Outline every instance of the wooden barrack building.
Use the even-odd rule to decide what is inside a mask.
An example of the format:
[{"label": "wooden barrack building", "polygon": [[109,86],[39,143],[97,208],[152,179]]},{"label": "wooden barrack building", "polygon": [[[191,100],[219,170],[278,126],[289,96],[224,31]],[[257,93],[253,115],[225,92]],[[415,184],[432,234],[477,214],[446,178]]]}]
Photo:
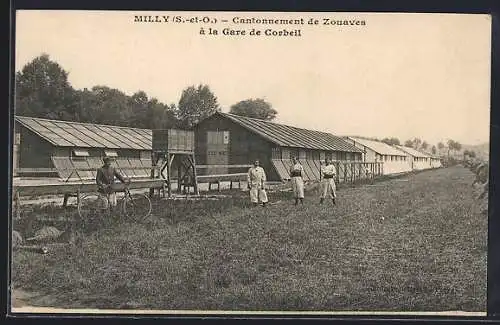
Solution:
[{"label": "wooden barrack building", "polygon": [[[336,161],[362,161],[362,151],[341,138],[329,133],[304,129],[272,122],[225,113],[218,112],[198,123],[195,127],[195,143],[196,161],[201,165],[215,166],[204,171],[209,174],[222,174],[240,172],[245,172],[249,168],[243,168],[217,167],[220,166],[249,164],[258,159],[266,171],[268,180],[273,181],[282,181],[290,178],[289,171],[292,156],[298,157],[304,168],[305,173],[304,180],[318,180],[320,176],[320,164],[326,157]],[[338,170],[339,174],[344,175],[344,171]]]},{"label": "wooden barrack building", "polygon": [[110,157],[114,159],[114,164],[127,178],[150,178],[151,168],[152,130],[105,125],[64,121],[20,116],[15,116],[15,140],[13,160],[14,176],[42,175],[56,177],[66,180],[88,180],[95,179],[95,170],[103,165],[103,157]]}]

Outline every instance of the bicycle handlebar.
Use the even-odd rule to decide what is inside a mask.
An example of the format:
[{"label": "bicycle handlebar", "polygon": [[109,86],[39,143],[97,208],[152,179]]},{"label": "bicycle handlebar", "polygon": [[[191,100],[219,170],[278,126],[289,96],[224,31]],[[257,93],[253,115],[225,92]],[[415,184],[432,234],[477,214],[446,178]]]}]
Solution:
[{"label": "bicycle handlebar", "polygon": [[[127,190],[129,187],[131,183],[131,181],[129,178],[127,181],[119,183],[105,184],[103,184],[103,188],[109,188],[115,191],[118,190]],[[123,189],[121,189],[122,185],[123,187]],[[117,184],[118,186],[119,188],[117,188]]]}]

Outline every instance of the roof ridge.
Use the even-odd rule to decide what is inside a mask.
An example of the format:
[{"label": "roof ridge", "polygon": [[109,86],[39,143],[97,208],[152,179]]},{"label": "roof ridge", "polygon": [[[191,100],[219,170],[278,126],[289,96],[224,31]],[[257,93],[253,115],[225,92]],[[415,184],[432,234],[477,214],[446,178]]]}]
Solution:
[{"label": "roof ridge", "polygon": [[[97,124],[48,119],[25,116],[15,116],[15,121],[28,129],[47,141],[56,146],[69,147],[83,147],[114,148],[144,150],[150,150],[151,144],[150,145],[151,130],[145,129],[122,127],[103,124]],[[106,136],[114,139],[112,140],[107,139]]]},{"label": "roof ridge", "polygon": [[289,147],[302,147],[308,149],[339,151],[352,152],[362,152],[361,150],[344,139],[329,132],[307,129],[289,125],[253,118],[238,115],[229,113],[217,112],[220,116],[228,119],[255,133],[280,146]]},{"label": "roof ridge", "polygon": [[153,129],[130,127],[113,125],[109,124],[94,123],[86,122],[82,122],[72,121],[53,119],[41,118],[37,117],[25,116],[15,115],[14,118],[26,118],[45,121],[56,122],[61,122],[73,124],[86,125],[104,126],[109,127],[125,129],[129,129],[142,130],[150,131]]},{"label": "roof ridge", "polygon": [[348,136],[347,138],[353,141],[358,142],[364,146],[366,147],[370,147],[369,145],[370,143],[378,145],[381,145],[386,148],[391,149],[389,152],[393,152],[392,153],[377,151],[381,149],[384,150],[384,149],[379,147],[378,149],[375,147],[371,147],[370,149],[380,154],[383,154],[396,155],[394,152],[395,152],[399,153],[397,155],[401,155],[402,156],[406,155],[406,152],[392,145],[390,145],[382,141],[373,140],[361,138],[353,136]]},{"label": "roof ridge", "polygon": [[317,132],[330,135],[338,138],[342,138],[338,136],[337,136],[332,133],[324,131],[317,130],[313,130],[299,127],[290,125],[288,124],[279,123],[272,121],[255,118],[244,116],[239,115],[230,113],[218,112],[218,113],[231,116],[238,118],[248,119],[266,123],[293,128],[300,130],[307,131]]}]

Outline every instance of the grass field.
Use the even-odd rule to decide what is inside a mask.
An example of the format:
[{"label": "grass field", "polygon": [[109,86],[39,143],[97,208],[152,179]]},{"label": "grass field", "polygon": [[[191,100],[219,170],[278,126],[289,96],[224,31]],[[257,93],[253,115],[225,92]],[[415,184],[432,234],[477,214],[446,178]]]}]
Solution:
[{"label": "grass field", "polygon": [[143,224],[111,222],[100,225],[100,229],[84,235],[76,244],[61,246],[44,255],[24,250],[15,251],[13,256],[12,287],[37,294],[29,299],[29,305],[75,308],[117,308],[227,310],[312,310],[446,311],[450,310],[486,311],[487,216],[479,213],[471,185],[474,176],[469,170],[459,166],[429,171],[368,185],[340,190],[337,206],[319,204],[315,191],[307,192],[304,206],[293,207],[290,193],[269,193],[270,200],[276,203],[265,207],[250,207],[246,193],[235,191],[233,196],[216,201],[162,201],[155,203],[153,219]]}]

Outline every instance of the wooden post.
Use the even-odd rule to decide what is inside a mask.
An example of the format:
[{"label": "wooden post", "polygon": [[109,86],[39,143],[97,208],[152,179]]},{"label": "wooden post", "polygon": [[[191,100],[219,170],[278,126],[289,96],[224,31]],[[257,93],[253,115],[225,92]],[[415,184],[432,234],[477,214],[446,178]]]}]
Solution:
[{"label": "wooden post", "polygon": [[[171,168],[171,164],[170,153],[167,152],[167,156],[166,154],[167,160],[167,187],[168,197],[171,197],[171,178],[170,174]],[[172,154],[172,158],[173,160],[173,156]]]},{"label": "wooden post", "polygon": [[[155,168],[157,164],[157,161],[155,161],[156,157],[156,156],[153,150],[151,153],[151,171],[150,175],[151,179],[154,179],[155,177]],[[151,199],[154,195],[154,188],[150,188],[149,192],[149,196]]]},{"label": "wooden post", "polygon": [[350,162],[351,170],[351,183],[354,183],[355,181],[355,168],[354,163]]},{"label": "wooden post", "polygon": [[340,182],[340,162],[337,162],[336,164],[337,174],[336,172],[337,184],[341,183]]},{"label": "wooden post", "polygon": [[344,182],[347,182],[347,167],[345,162],[343,163],[344,165]]},{"label": "wooden post", "polygon": [[70,195],[71,194],[66,193],[65,195],[64,193],[63,206],[65,209],[67,206],[68,199]]},{"label": "wooden post", "polygon": [[192,164],[194,179],[194,189],[195,195],[199,195],[199,190],[197,180],[196,163],[195,156],[193,152],[192,157],[192,162],[190,159],[190,161]]},{"label": "wooden post", "polygon": [[19,193],[19,191],[16,191],[15,199],[16,207],[16,217],[19,221],[20,218],[21,206],[21,201]]},{"label": "wooden post", "polygon": [[[178,162],[177,173],[178,173],[177,178],[177,188],[179,193],[183,192],[182,191],[181,187],[181,183],[183,178],[182,171],[181,171],[183,166],[182,165],[180,162],[180,161]],[[179,160],[182,160],[182,157],[179,157],[178,161]]]}]

